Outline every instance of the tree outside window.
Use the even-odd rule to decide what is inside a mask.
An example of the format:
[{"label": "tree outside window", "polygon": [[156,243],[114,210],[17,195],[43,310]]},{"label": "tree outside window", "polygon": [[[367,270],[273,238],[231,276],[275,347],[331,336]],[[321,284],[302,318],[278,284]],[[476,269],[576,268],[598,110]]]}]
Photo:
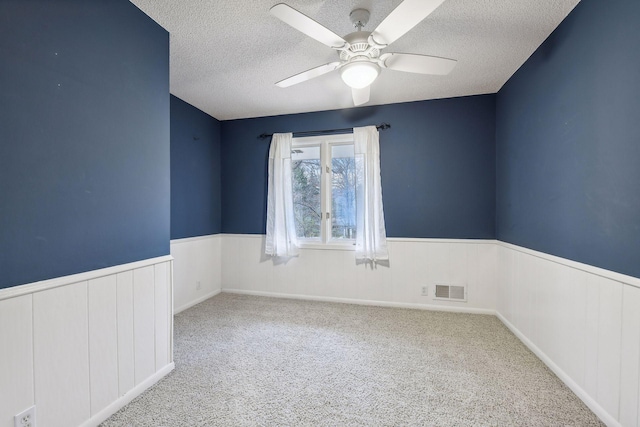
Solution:
[{"label": "tree outside window", "polygon": [[356,188],[357,174],[352,135],[337,135],[326,137],[295,138],[293,143],[292,156],[292,184],[295,221],[297,236],[302,243],[307,242],[325,244],[344,244],[353,245],[356,235]]}]

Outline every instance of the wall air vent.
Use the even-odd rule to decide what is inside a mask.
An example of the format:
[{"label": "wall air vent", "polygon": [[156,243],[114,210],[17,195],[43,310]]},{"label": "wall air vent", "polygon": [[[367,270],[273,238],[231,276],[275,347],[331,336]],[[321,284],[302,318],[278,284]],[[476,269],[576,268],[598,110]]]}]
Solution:
[{"label": "wall air vent", "polygon": [[467,298],[466,285],[454,285],[436,284],[434,293],[435,295],[434,299],[440,300],[459,301],[466,302]]}]

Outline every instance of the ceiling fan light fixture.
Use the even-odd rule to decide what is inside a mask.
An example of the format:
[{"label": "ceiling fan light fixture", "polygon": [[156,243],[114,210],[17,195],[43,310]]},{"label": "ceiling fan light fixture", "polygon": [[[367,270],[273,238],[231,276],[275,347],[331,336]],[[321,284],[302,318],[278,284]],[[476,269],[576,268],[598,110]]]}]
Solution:
[{"label": "ceiling fan light fixture", "polygon": [[345,66],[340,69],[342,79],[349,87],[356,89],[361,89],[366,87],[373,83],[379,74],[380,68],[377,64],[367,61],[356,61],[345,65]]}]

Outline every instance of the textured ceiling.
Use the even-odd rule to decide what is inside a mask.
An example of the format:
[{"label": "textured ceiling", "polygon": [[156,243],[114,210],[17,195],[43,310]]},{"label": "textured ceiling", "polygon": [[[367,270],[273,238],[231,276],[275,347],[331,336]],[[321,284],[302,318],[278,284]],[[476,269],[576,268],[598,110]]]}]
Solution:
[{"label": "textured ceiling", "polygon": [[[180,0],[130,0],[170,33],[170,87],[171,93],[220,120],[348,108],[353,106],[350,89],[343,83],[337,71],[288,88],[278,88],[274,83],[292,75],[338,59],[337,52],[295,30],[270,14],[269,10],[279,0],[240,0],[230,1]],[[444,76],[417,75],[384,69],[371,87],[371,99],[366,105],[373,105],[491,93],[496,93],[577,4],[580,0],[446,0],[438,9],[384,51],[430,55],[456,59],[458,63],[450,75]],[[370,23],[363,29],[370,32],[399,4],[401,0],[286,0],[286,3],[342,36],[354,31],[348,15],[354,8],[365,8],[371,11]]]}]

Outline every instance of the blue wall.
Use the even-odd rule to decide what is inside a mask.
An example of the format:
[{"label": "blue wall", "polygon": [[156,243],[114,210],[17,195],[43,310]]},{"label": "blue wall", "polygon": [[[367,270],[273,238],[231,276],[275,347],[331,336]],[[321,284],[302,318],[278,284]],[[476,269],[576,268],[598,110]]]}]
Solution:
[{"label": "blue wall", "polygon": [[5,0],[0,3],[0,178],[0,288],[96,269],[169,254],[169,77],[168,34],[127,0],[90,0],[39,1]]},{"label": "blue wall", "polygon": [[578,6],[502,89],[497,97],[497,227],[500,240],[640,278],[640,54],[640,2],[633,0],[600,1],[584,0]]},{"label": "blue wall", "polygon": [[220,129],[220,122],[198,109],[174,96],[171,96],[171,238],[175,239],[221,233],[221,212]]},{"label": "blue wall", "polygon": [[265,233],[266,213],[267,162],[269,139],[258,139],[258,134],[265,133],[340,128],[377,124],[388,121],[393,127],[380,133],[382,186],[387,235],[391,237],[473,238],[495,238],[495,95],[485,95],[321,112],[228,121],[222,122],[222,180],[224,187],[222,198],[222,229],[224,233],[238,233],[257,234]]},{"label": "blue wall", "polygon": [[[501,90],[500,94],[220,122],[176,98],[171,98],[172,115],[169,120],[168,34],[127,0],[67,0],[58,2],[7,0],[0,3],[0,244],[0,288],[168,254],[169,239],[219,233],[264,233],[268,141],[256,138],[261,133],[348,127],[389,122],[393,128],[381,133],[383,198],[389,237],[494,238],[615,271],[640,277],[640,119],[640,56],[634,53],[640,42],[640,3],[630,0],[603,2],[584,0]],[[169,172],[169,136],[171,140],[171,178]],[[169,199],[170,177],[174,192]]]}]

